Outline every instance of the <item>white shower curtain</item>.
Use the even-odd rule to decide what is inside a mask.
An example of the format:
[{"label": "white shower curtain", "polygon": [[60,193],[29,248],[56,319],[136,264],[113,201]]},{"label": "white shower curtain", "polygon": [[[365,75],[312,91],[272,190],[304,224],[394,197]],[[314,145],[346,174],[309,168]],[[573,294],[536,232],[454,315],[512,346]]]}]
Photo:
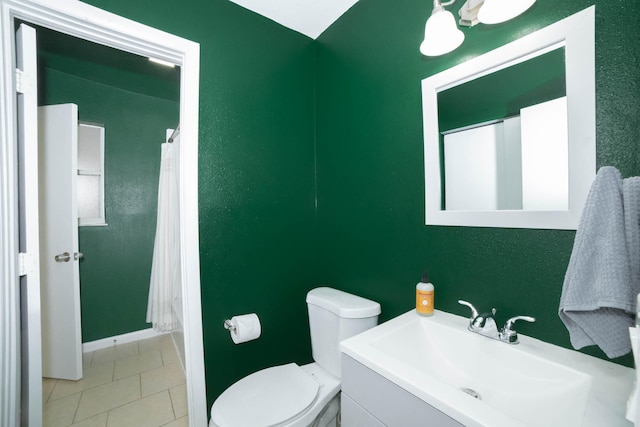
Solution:
[{"label": "white shower curtain", "polygon": [[180,278],[181,274],[180,265],[179,203],[178,170],[178,147],[176,143],[162,143],[161,148],[161,166],[158,193],[158,202],[157,221],[146,321],[152,324],[154,330],[164,332],[174,330],[178,325],[178,320],[172,308],[172,302],[180,293]]}]

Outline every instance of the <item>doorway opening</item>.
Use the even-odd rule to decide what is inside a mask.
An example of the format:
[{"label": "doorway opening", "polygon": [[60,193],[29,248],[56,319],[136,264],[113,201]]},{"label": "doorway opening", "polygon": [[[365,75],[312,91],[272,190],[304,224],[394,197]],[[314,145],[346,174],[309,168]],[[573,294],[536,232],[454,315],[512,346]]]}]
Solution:
[{"label": "doorway opening", "polygon": [[[17,260],[38,258],[32,253],[17,255],[19,235],[21,192],[18,182],[18,127],[14,120],[19,114],[15,93],[17,69],[16,55],[8,50],[15,45],[15,19],[30,23],[103,46],[141,56],[163,59],[180,66],[179,117],[181,131],[180,176],[181,187],[180,210],[182,284],[184,321],[186,385],[191,426],[204,425],[207,419],[204,374],[200,296],[197,209],[197,178],[198,68],[199,48],[197,44],[114,15],[83,3],[69,2],[52,3],[46,0],[0,0],[2,8],[2,56],[14,60],[5,62],[0,70],[0,81],[5,82],[2,87],[2,103],[0,161],[4,172],[0,178],[0,210],[11,213],[2,217],[0,229],[4,245],[10,250],[4,251],[0,262],[3,272],[3,282],[16,284],[3,290],[1,327],[10,332],[2,338],[2,346],[8,356],[3,362],[2,372],[16,372],[10,368],[19,366],[21,357],[26,361],[27,370],[3,379],[3,394],[17,396],[22,392],[22,399],[14,398],[2,402],[2,425],[17,426],[20,420],[20,405],[41,394],[41,388],[28,373],[29,368],[38,365],[38,351],[20,355],[20,342],[29,336],[21,336],[20,323],[15,321],[21,316],[19,283],[25,282],[19,278],[39,275],[37,267],[25,269]],[[33,405],[28,405],[33,425],[37,425],[37,414]],[[37,316],[41,314],[28,312],[28,316]]]},{"label": "doorway opening", "polygon": [[[105,393],[126,383],[126,375],[139,375],[143,390],[150,377],[165,374],[171,386],[178,386],[185,376],[176,376],[171,364],[183,362],[173,356],[176,352],[159,339],[157,346],[150,346],[146,340],[138,349],[120,336],[150,336],[150,325],[145,322],[157,214],[160,143],[164,142],[167,128],[175,127],[179,120],[180,67],[159,65],[144,57],[83,40],[41,27],[36,27],[38,49],[38,89],[40,212],[40,261],[43,368],[43,388],[51,388],[51,393],[43,393],[44,422],[57,415],[68,421],[81,421],[85,417],[112,410],[124,403],[133,405],[140,399],[154,400],[141,392],[119,393],[118,399],[105,399],[95,414],[84,409],[88,406],[97,407],[91,400],[92,394]],[[81,330],[84,357],[72,353],[74,335],[69,332]],[[63,249],[81,256],[79,260],[50,261]],[[76,109],[66,124],[59,115],[49,119],[51,113],[72,106]],[[80,281],[75,285],[80,307],[75,307],[76,296],[72,290],[73,278],[62,275],[75,267]],[[77,129],[77,143],[57,135],[64,127]],[[180,333],[174,335],[177,348],[184,348]],[[51,224],[54,218],[59,218],[58,224]],[[81,320],[73,316],[81,311]],[[73,399],[81,394],[79,403]],[[109,368],[114,372],[108,379]]]}]

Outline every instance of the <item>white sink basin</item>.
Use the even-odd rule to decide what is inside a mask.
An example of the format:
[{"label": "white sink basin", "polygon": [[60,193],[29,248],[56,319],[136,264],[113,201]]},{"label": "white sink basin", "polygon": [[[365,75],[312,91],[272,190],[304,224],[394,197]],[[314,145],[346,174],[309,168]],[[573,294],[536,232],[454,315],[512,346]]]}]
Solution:
[{"label": "white sink basin", "polygon": [[635,375],[633,370],[520,335],[520,344],[512,345],[493,340],[467,331],[468,319],[438,311],[431,318],[420,317],[411,311],[364,333],[342,342],[342,351],[466,426],[509,427],[523,426],[568,427],[591,426],[631,426],[624,418],[625,404]]}]

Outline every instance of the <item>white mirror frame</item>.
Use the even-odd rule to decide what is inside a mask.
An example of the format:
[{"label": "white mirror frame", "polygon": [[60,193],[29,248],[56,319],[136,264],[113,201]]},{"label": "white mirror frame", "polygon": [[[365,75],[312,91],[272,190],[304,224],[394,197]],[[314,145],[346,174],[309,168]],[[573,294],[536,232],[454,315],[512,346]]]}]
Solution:
[{"label": "white mirror frame", "polygon": [[[424,136],[425,188],[425,221],[427,225],[468,226],[518,228],[560,229],[577,229],[584,204],[596,172],[595,109],[595,5],[567,18],[480,56],[422,80]],[[563,46],[565,47],[566,69],[566,90],[568,102],[569,172],[569,207],[567,211],[535,211],[513,210],[489,211],[448,211],[442,209],[441,198],[440,141],[439,134],[437,96],[439,92],[477,78],[522,62]]]},{"label": "white mirror frame", "polygon": [[18,222],[16,214],[18,208],[17,169],[16,102],[15,89],[16,71],[14,22],[16,18],[76,37],[132,53],[165,60],[181,66],[180,97],[181,152],[180,161],[180,207],[181,253],[185,351],[185,368],[190,427],[207,425],[207,417],[200,289],[198,211],[198,134],[200,49],[199,44],[130,20],[75,0],[0,0],[0,56],[3,60],[0,66],[0,213],[0,277],[2,286],[0,302],[0,327],[3,332],[0,337],[1,365],[3,383],[0,387],[0,412],[3,425],[18,425],[20,418],[20,361],[18,360],[20,341],[20,320],[18,265]]}]

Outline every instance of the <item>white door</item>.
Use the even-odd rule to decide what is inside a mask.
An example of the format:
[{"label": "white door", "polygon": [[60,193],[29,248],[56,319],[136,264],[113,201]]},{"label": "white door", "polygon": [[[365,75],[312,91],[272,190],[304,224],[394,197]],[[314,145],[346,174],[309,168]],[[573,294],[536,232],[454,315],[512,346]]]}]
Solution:
[{"label": "white door", "polygon": [[38,426],[42,425],[42,389],[40,295],[38,262],[39,250],[38,213],[38,159],[37,112],[37,72],[36,33],[34,29],[22,24],[16,33],[16,72],[18,148],[19,156],[18,162],[19,176],[18,188],[19,194],[19,228],[20,278],[21,352],[21,425]]},{"label": "white door", "polygon": [[78,109],[75,103],[41,107],[38,111],[39,150],[40,240],[40,260],[42,319],[42,373],[44,377],[75,380],[82,378],[82,341],[81,337],[79,259],[82,255],[78,251],[77,181],[77,151]]}]

